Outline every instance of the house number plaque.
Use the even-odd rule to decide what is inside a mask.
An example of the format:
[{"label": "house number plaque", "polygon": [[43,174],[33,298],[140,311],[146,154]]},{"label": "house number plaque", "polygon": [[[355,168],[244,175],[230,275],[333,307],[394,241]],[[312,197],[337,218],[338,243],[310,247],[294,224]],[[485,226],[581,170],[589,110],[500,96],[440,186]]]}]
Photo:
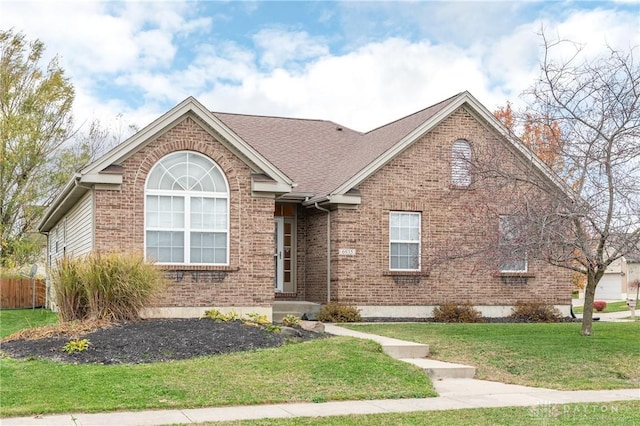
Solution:
[{"label": "house number plaque", "polygon": [[356,254],[356,249],[344,248],[340,249],[339,250],[339,255],[344,256],[355,256]]}]

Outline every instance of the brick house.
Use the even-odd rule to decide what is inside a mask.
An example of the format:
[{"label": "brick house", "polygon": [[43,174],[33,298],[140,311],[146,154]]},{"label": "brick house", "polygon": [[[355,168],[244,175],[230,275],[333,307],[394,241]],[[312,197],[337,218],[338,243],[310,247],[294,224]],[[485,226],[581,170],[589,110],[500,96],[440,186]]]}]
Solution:
[{"label": "brick house", "polygon": [[472,187],[474,177],[466,159],[480,149],[489,150],[506,165],[527,162],[553,183],[555,177],[468,92],[463,92],[421,111],[363,134],[332,122],[211,112],[190,97],[75,175],[47,211],[38,228],[48,236],[49,265],[64,255],[80,256],[93,250],[143,252],[165,270],[170,283],[163,303],[147,312],[148,316],[198,316],[211,307],[272,314],[274,303],[293,300],[320,303],[333,300],[358,306],[364,317],[429,317],[434,306],[444,302],[470,302],[488,316],[505,316],[516,301],[542,299],[568,313],[572,286],[569,272],[526,257],[479,263],[481,256],[441,256],[446,247],[465,247],[473,252],[475,241],[499,239],[502,216],[469,220],[469,206],[477,206],[484,194],[482,187]]}]

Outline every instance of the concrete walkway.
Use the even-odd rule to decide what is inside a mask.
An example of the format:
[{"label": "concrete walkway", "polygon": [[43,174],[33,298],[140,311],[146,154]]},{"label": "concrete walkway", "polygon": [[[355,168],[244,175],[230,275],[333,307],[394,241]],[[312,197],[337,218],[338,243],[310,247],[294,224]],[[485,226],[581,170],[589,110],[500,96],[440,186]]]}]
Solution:
[{"label": "concrete walkway", "polygon": [[428,345],[391,338],[377,335],[369,334],[345,328],[330,323],[325,325],[325,331],[331,334],[373,340],[381,345],[383,352],[396,359],[415,365],[420,368],[433,380],[448,379],[471,378],[475,377],[475,367],[458,364],[444,362],[428,358],[429,353],[429,349]]},{"label": "concrete walkway", "polygon": [[[445,378],[432,381],[440,396],[432,398],[354,401],[341,401],[321,403],[299,403],[189,409],[159,410],[86,414],[82,413],[31,417],[4,418],[0,420],[1,426],[34,426],[67,425],[74,426],[105,425],[142,426],[209,422],[269,418],[322,417],[357,414],[401,413],[407,412],[513,406],[546,407],[558,404],[577,403],[601,403],[630,400],[640,400],[640,389],[603,390],[593,391],[563,391],[506,384],[467,378]],[[408,351],[424,351],[424,345],[357,332],[333,325],[327,325],[326,331],[333,334],[348,335],[375,340],[383,346],[395,347],[392,352],[405,345]],[[408,354],[402,351],[395,355],[402,356]]]},{"label": "concrete walkway", "polygon": [[[630,311],[622,311],[620,312],[604,313],[594,312],[593,315],[594,318],[599,318],[599,321],[604,322],[632,322],[631,315]],[[636,319],[640,318],[640,310],[636,310]],[[582,319],[582,314],[578,314],[576,318]]]},{"label": "concrete walkway", "polygon": [[[599,318],[599,321],[608,322],[628,322],[632,321],[631,316],[631,311],[627,310],[618,312],[606,313],[601,313],[594,310],[593,315],[594,318]],[[573,307],[584,307],[584,299],[572,299],[572,303]],[[640,306],[635,310],[636,320],[640,317]],[[607,303],[625,301],[623,300],[605,300]],[[576,314],[577,319],[582,319],[582,314]]]}]

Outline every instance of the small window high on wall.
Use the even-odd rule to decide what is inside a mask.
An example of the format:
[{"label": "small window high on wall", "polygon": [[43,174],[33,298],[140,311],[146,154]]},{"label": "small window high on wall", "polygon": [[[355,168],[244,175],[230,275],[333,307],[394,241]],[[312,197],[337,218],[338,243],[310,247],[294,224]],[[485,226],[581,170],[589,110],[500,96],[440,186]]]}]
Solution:
[{"label": "small window high on wall", "polygon": [[145,190],[145,252],[147,258],[153,259],[162,264],[194,264],[229,265],[229,192],[226,178],[216,163],[207,157],[196,152],[182,151],[167,155],[156,164],[148,175]]},{"label": "small window high on wall", "polygon": [[471,183],[471,167],[472,153],[471,146],[468,141],[460,139],[454,142],[451,153],[451,185],[457,187],[468,187]]}]

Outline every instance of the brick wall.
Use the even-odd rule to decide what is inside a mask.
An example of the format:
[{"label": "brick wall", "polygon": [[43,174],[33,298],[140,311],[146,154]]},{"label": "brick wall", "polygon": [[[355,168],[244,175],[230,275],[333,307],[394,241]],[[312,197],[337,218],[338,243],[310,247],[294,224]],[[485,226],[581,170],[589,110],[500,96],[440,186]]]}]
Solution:
[{"label": "brick wall", "polygon": [[326,303],[327,299],[327,283],[326,279],[327,265],[327,233],[327,213],[310,207],[306,212],[306,248],[305,289],[306,300],[317,303]]},{"label": "brick wall", "polygon": [[[458,139],[468,139],[477,154],[487,152],[499,160],[502,167],[516,169],[515,159],[500,137],[481,124],[464,109],[460,109],[436,128],[361,184],[362,203],[357,210],[337,210],[332,212],[332,265],[333,295],[343,302],[358,305],[436,305],[447,301],[460,302],[468,301],[476,305],[510,305],[520,300],[541,299],[554,304],[569,304],[571,295],[570,272],[541,262],[529,262],[529,278],[508,278],[496,276],[497,260],[486,253],[455,260],[444,260],[455,254],[467,253],[497,239],[497,213],[508,213],[507,200],[523,188],[506,187],[499,189],[478,185],[470,190],[453,189],[450,182],[450,166],[451,146]],[[421,212],[422,273],[429,276],[395,278],[389,274],[389,214],[391,210]],[[356,248],[355,257],[338,255],[338,248]],[[309,228],[309,235],[325,231],[319,225],[313,233]]]},{"label": "brick wall", "polygon": [[[181,150],[195,151],[206,155],[218,164],[228,179],[230,194],[229,203],[230,219],[230,267],[164,267],[170,269],[188,270],[181,272],[172,272],[173,278],[169,282],[166,296],[159,305],[167,307],[246,306],[270,307],[273,300],[273,222],[274,200],[267,198],[253,198],[251,192],[250,168],[190,118],[185,118],[161,136],[149,143],[123,162],[123,182],[120,190],[106,190],[97,188],[95,192],[96,227],[95,232],[96,249],[141,252],[144,248],[144,188],[147,175],[156,162],[169,153]],[[226,277],[220,282],[198,271],[216,270],[218,274],[225,273]]]},{"label": "brick wall", "polygon": [[[508,305],[520,300],[542,299],[555,304],[570,304],[571,280],[568,272],[537,262],[529,262],[531,277],[524,279],[507,279],[495,276],[496,260],[484,255],[441,261],[457,251],[468,251],[497,238],[497,223],[492,215],[506,206],[497,203],[486,210],[487,197],[505,201],[520,189],[502,188],[499,196],[480,185],[469,190],[453,189],[450,184],[450,151],[455,139],[467,139],[472,145],[475,153],[490,152],[505,167],[515,167],[512,154],[500,138],[462,108],[361,184],[362,203],[356,210],[340,209],[331,212],[332,252],[331,299],[358,305],[432,305],[450,301],[469,301],[477,305]],[[168,307],[245,306],[270,307],[274,299],[273,282],[273,221],[275,204],[273,199],[252,197],[250,168],[190,118],[186,118],[123,162],[123,183],[120,190],[95,189],[95,249],[140,252],[144,249],[144,186],[147,174],[159,159],[176,150],[192,150],[208,156],[220,166],[227,178],[230,188],[230,265],[226,267],[204,267],[173,274],[166,297],[160,305]],[[299,205],[297,212],[297,293],[277,297],[286,300],[303,300],[326,303],[327,213],[313,208],[305,209]],[[399,279],[389,275],[388,234],[389,214],[391,210],[421,212],[422,240],[422,276]],[[213,280],[201,270],[214,270],[226,275],[222,281]],[[356,249],[356,256],[339,256],[339,248]]]}]

